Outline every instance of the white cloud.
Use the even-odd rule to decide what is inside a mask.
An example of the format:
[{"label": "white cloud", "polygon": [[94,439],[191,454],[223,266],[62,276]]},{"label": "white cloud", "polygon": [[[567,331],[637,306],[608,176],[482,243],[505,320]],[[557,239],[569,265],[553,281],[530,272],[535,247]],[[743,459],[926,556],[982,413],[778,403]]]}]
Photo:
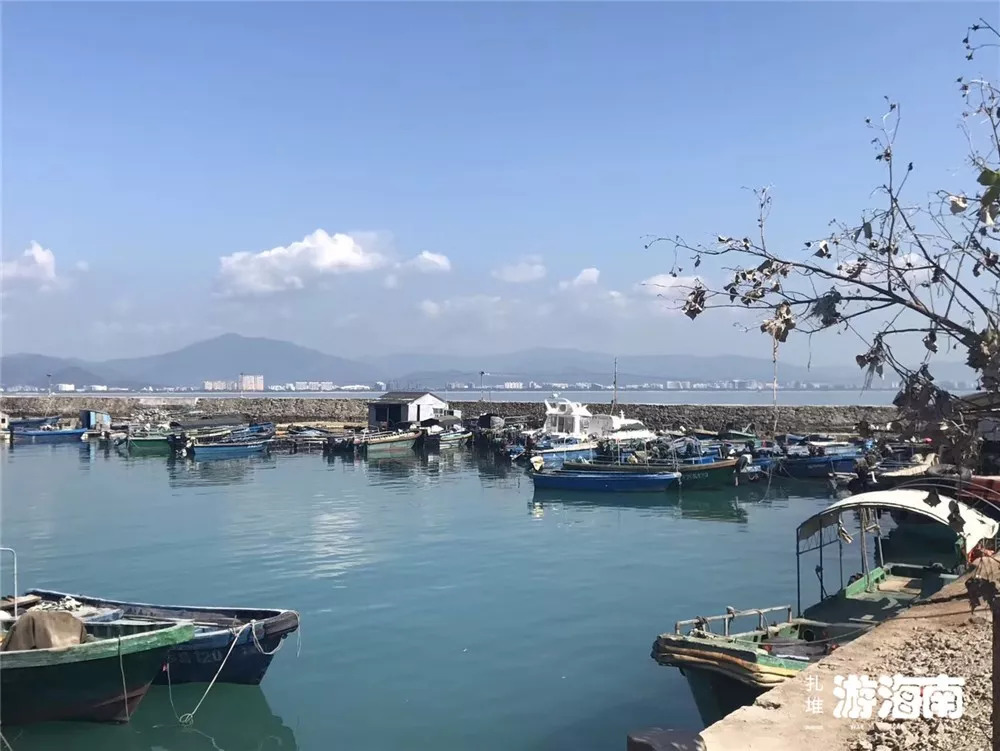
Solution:
[{"label": "white cloud", "polygon": [[399,284],[399,280],[397,275],[393,274],[388,274],[383,281],[383,286],[388,289],[393,289],[397,288]]},{"label": "white cloud", "polygon": [[437,302],[429,300],[423,300],[419,305],[420,310],[429,318],[438,318],[448,315],[459,315],[465,317],[473,314],[483,316],[489,316],[503,314],[516,308],[519,303],[517,300],[505,300],[498,296],[480,295],[475,295],[452,298]]},{"label": "white cloud", "polygon": [[338,233],[331,236],[325,230],[319,229],[300,240],[289,245],[255,253],[239,252],[220,258],[219,276],[224,294],[232,296],[249,295],[264,295],[289,290],[303,289],[318,277],[346,273],[371,271],[382,267],[387,263],[387,258],[367,246],[371,244],[357,236]]},{"label": "white cloud", "polygon": [[85,272],[89,271],[89,266],[88,262],[82,260],[75,262],[75,269],[81,272]]},{"label": "white cloud", "polygon": [[598,269],[593,267],[583,269],[573,280],[560,281],[559,288],[564,290],[573,287],[578,287],[592,285],[596,285],[599,279],[600,273]]},{"label": "white cloud", "polygon": [[451,263],[449,258],[445,255],[427,251],[423,251],[412,259],[403,264],[404,267],[411,268],[424,273],[447,272],[451,270]]},{"label": "white cloud", "polygon": [[421,311],[427,318],[435,318],[440,316],[442,311],[442,306],[434,301],[428,300],[424,300],[418,305]]},{"label": "white cloud", "polygon": [[22,255],[11,260],[7,261],[0,260],[0,279],[4,286],[16,284],[35,285],[41,290],[49,290],[58,285],[60,281],[56,271],[56,260],[53,252],[33,240]]},{"label": "white cloud", "polygon": [[540,257],[534,256],[528,256],[513,264],[506,265],[492,271],[492,277],[510,283],[526,283],[539,280],[545,277],[546,269]]}]

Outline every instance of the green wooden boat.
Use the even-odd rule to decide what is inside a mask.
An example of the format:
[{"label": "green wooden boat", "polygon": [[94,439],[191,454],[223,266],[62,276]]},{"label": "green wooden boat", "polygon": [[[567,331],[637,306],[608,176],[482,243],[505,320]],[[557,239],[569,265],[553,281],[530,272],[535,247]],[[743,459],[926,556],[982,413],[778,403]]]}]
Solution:
[{"label": "green wooden boat", "polygon": [[67,624],[66,613],[29,610],[20,616],[0,647],[0,725],[17,725],[55,721],[127,722],[138,706],[152,682],[162,670],[170,650],[191,640],[195,634],[194,623],[145,623],[122,621],[95,623],[69,622],[71,628],[85,629],[85,641],[78,635],[70,646],[25,649],[16,635],[20,623],[30,633],[42,633],[56,624],[61,628]]},{"label": "green wooden boat", "polygon": [[141,454],[168,454],[172,450],[170,445],[168,436],[165,434],[150,434],[144,435],[127,436],[126,440],[126,445],[127,449],[130,453]]},{"label": "green wooden boat", "polygon": [[[797,581],[799,617],[793,617],[791,606],[738,610],[729,607],[724,615],[677,621],[674,632],[661,634],[654,643],[651,656],[661,665],[677,667],[687,679],[703,722],[708,726],[738,708],[753,703],[758,696],[903,610],[937,592],[965,569],[968,553],[982,543],[995,548],[1000,524],[966,502],[914,489],[868,492],[843,499],[801,523],[796,534]],[[885,562],[882,558],[882,535],[879,520],[884,512],[903,510],[920,515],[952,530],[957,542],[951,553],[928,565]],[[801,555],[818,551],[821,600],[803,611],[801,607]],[[843,546],[854,541],[841,516],[858,517],[862,570],[844,583]],[[823,548],[834,543],[839,547],[840,590],[828,596],[824,585]],[[734,620],[754,616],[757,621],[753,629],[739,631],[733,628]],[[767,623],[766,614],[784,612],[782,621]],[[722,633],[712,631],[713,623],[722,623]],[[865,547],[868,534],[872,536],[872,549]],[[950,513],[954,507],[959,521]],[[873,557],[878,565],[869,565]]]}]

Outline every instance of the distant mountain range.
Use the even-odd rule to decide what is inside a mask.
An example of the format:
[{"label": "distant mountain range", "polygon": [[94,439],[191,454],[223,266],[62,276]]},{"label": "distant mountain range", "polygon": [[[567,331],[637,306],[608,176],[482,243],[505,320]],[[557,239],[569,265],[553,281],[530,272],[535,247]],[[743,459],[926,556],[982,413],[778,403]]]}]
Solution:
[{"label": "distant mountain range", "polygon": [[[0,383],[7,388],[16,385],[46,387],[49,382],[131,388],[177,386],[200,387],[205,380],[236,380],[240,373],[262,374],[266,385],[303,381],[331,381],[340,385],[385,382],[396,388],[439,388],[450,382],[480,383],[480,371],[486,371],[486,385],[511,381],[611,383],[613,375],[612,355],[568,349],[540,348],[487,356],[448,356],[419,353],[389,355],[350,360],[283,341],[227,334],[160,355],[95,362],[30,354],[13,354],[0,357]],[[658,383],[670,380],[712,381],[734,379],[771,380],[774,367],[769,359],[734,356],[675,355],[622,356],[618,358],[619,384]],[[807,368],[782,362],[779,368],[779,380],[855,385],[864,380],[861,372],[852,368]],[[934,368],[939,379],[970,380],[972,374],[963,364],[941,362]]]}]

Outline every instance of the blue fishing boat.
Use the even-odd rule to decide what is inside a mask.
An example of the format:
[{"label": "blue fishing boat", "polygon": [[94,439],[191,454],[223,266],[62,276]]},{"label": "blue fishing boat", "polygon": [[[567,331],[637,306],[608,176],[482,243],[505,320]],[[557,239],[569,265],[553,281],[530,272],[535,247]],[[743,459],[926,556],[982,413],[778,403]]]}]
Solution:
[{"label": "blue fishing boat", "polygon": [[195,443],[186,450],[197,459],[229,458],[246,456],[264,452],[269,442],[265,440],[239,441],[233,440],[208,443]]},{"label": "blue fishing boat", "polygon": [[533,472],[531,475],[535,489],[544,490],[600,491],[611,492],[662,492],[676,485],[681,475],[677,472],[660,472],[645,474],[627,472],[573,472],[562,470]]},{"label": "blue fishing boat", "polygon": [[39,606],[51,609],[68,609],[86,623],[115,622],[145,623],[194,622],[195,634],[191,641],[172,648],[167,657],[167,667],[152,681],[157,684],[206,683],[214,679],[218,682],[256,685],[260,683],[284,639],[299,628],[299,616],[297,611],[278,609],[221,608],[197,606],[165,606],[103,599],[34,588],[25,594],[40,598]]},{"label": "blue fishing boat", "polygon": [[87,430],[86,428],[60,429],[46,426],[39,428],[14,428],[10,430],[12,443],[24,442],[61,442],[80,441]]},{"label": "blue fishing boat", "polygon": [[825,442],[821,443],[809,443],[809,453],[794,454],[790,452],[778,460],[775,468],[778,473],[794,478],[806,479],[811,478],[827,478],[833,473],[853,471],[857,461],[862,455],[861,447],[848,443]]}]

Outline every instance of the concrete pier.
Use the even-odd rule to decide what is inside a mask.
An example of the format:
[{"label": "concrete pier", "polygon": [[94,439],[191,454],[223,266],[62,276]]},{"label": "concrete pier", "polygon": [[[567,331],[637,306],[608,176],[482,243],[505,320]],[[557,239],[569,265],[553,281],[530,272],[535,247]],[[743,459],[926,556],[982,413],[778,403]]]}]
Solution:
[{"label": "concrete pier", "polygon": [[[805,669],[802,673],[763,694],[754,705],[737,710],[700,733],[706,751],[801,751],[806,748],[859,751],[898,751],[902,749],[953,751],[983,751],[990,748],[991,727],[992,621],[988,605],[982,604],[973,614],[966,598],[965,576],[946,587],[924,604],[916,605]],[[897,720],[877,716],[883,700],[877,697],[871,719],[838,718],[833,715],[839,699],[834,692],[835,676],[891,677],[898,674],[905,677],[941,675],[964,678],[964,714],[958,719],[927,719]],[[980,565],[989,568],[991,573],[1000,570],[1000,562],[986,558]]]}]

